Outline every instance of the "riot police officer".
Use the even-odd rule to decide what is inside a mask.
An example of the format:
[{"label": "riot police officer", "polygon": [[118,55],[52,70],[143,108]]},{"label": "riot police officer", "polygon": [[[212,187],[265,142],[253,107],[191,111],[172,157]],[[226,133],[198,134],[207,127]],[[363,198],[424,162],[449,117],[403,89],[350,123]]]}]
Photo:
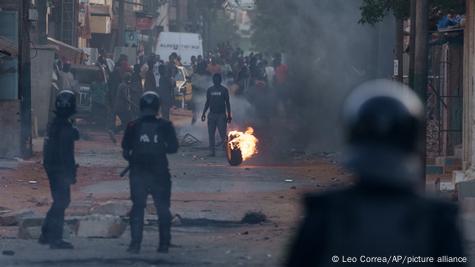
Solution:
[{"label": "riot police officer", "polygon": [[131,199],[133,204],[130,216],[131,242],[127,251],[135,254],[140,252],[142,238],[144,219],[144,211],[148,194],[152,195],[159,219],[159,245],[158,252],[167,253],[170,245],[171,237],[171,214],[170,209],[171,187],[171,178],[168,166],[167,154],[176,153],[178,149],[178,142],[174,127],[170,121],[156,117],[159,111],[160,105],[160,100],[157,93],[149,91],[144,93],[140,100],[140,105],[141,117],[138,119],[129,123],[125,132],[122,144],[124,158],[129,161],[130,171],[130,183]]},{"label": "riot police officer", "polygon": [[39,244],[49,244],[52,249],[71,249],[74,247],[69,243],[63,240],[63,230],[65,210],[69,205],[70,201],[70,186],[76,182],[76,166],[74,154],[74,142],[79,139],[79,131],[74,127],[69,119],[76,111],[76,100],[75,95],[72,91],[64,90],[57,95],[55,103],[55,117],[48,128],[44,144],[43,155],[43,162],[49,181],[53,203],[47,214],[42,227],[41,235],[39,239]]},{"label": "riot police officer", "polygon": [[207,90],[206,101],[204,109],[202,115],[201,120],[204,122],[206,119],[206,113],[209,109],[210,111],[208,115],[208,123],[209,145],[210,152],[209,156],[214,157],[215,155],[215,139],[216,129],[217,129],[223,142],[226,143],[227,139],[227,123],[231,123],[232,119],[231,114],[231,108],[228,89],[221,85],[222,81],[222,76],[218,73],[213,75],[213,83],[214,85]]},{"label": "riot police officer", "polygon": [[[352,261],[351,266],[367,266],[369,257],[410,256],[433,258],[435,263],[428,263],[423,266],[446,266],[451,264],[437,263],[438,256],[463,256],[461,236],[457,223],[457,210],[455,206],[440,200],[434,200],[421,195],[420,190],[423,179],[422,171],[423,165],[421,140],[424,124],[424,110],[421,102],[413,92],[399,83],[383,80],[376,80],[362,85],[351,94],[344,107],[343,116],[348,148],[346,164],[355,173],[356,181],[355,186],[339,191],[310,195],[305,198],[306,216],[299,229],[288,259],[287,266],[297,267],[304,266],[331,266],[342,264],[343,256]],[[399,266],[403,259],[395,258],[383,263],[387,266]],[[375,261],[368,264],[376,266]]]}]

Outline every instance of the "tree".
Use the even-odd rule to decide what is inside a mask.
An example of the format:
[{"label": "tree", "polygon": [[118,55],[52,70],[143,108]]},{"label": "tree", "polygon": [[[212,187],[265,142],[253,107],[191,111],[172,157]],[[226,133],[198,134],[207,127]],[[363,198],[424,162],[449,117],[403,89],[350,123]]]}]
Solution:
[{"label": "tree", "polygon": [[[409,18],[410,12],[410,0],[363,0],[363,1],[360,7],[361,15],[360,23],[373,25],[380,22],[387,16],[391,14],[400,19],[405,19]],[[465,0],[432,0],[430,3],[430,10],[435,11],[441,11],[442,13],[446,13],[451,10],[461,14],[465,13]]]},{"label": "tree", "polygon": [[372,25],[376,24],[380,22],[388,15],[392,13],[396,18],[403,19],[409,17],[410,5],[410,0],[364,0],[360,8],[361,12],[361,18],[359,22],[363,24],[367,23]]}]

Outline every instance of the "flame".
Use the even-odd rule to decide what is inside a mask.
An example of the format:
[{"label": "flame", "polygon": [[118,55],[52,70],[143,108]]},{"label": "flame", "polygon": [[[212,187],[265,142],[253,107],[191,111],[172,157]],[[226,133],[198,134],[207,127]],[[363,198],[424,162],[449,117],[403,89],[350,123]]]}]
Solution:
[{"label": "flame", "polygon": [[249,126],[245,132],[233,131],[229,132],[228,136],[229,144],[232,149],[240,149],[242,156],[244,161],[250,158],[254,155],[258,153],[257,148],[258,139],[254,135],[254,129]]}]

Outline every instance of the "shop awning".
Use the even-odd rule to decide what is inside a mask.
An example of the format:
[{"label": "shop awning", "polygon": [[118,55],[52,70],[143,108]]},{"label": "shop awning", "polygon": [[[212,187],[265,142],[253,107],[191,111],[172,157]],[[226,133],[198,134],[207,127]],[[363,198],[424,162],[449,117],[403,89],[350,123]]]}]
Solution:
[{"label": "shop awning", "polygon": [[58,47],[58,52],[57,52],[61,59],[71,61],[71,63],[76,64],[81,64],[82,60],[85,56],[84,52],[80,49],[76,47],[67,44],[58,40],[48,37],[48,44],[53,45]]}]

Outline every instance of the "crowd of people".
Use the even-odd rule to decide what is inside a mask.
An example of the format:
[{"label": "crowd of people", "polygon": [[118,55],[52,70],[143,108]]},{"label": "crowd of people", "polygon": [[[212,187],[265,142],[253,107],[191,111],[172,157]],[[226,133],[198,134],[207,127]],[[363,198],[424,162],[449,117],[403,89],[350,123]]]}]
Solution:
[{"label": "crowd of people", "polygon": [[[92,114],[100,114],[101,120],[105,122],[110,130],[117,133],[125,128],[127,122],[137,117],[139,113],[138,102],[144,92],[149,91],[157,92],[161,99],[161,114],[163,118],[169,119],[171,110],[175,105],[176,81],[180,75],[179,68],[183,67],[190,77],[204,77],[211,82],[211,77],[216,74],[221,74],[225,84],[233,95],[245,94],[254,89],[277,88],[284,88],[288,79],[288,66],[283,63],[282,54],[257,53],[253,52],[248,54],[238,47],[231,46],[229,42],[219,44],[216,48],[209,51],[204,55],[192,56],[188,64],[184,65],[180,55],[172,53],[166,60],[155,54],[139,56],[136,64],[132,64],[127,55],[120,55],[115,63],[110,56],[100,52],[95,65],[103,71],[91,81]],[[59,90],[74,90],[74,74],[71,70],[71,64],[67,61],[62,62],[58,60],[56,66]],[[193,94],[199,94],[199,89],[203,91],[211,84],[200,84],[196,81],[193,85]],[[192,103],[188,107],[194,110],[193,122],[197,120],[196,110],[201,108]]]},{"label": "crowd of people", "polygon": [[139,100],[144,91],[153,91],[160,95],[162,103],[162,117],[169,119],[169,111],[173,104],[174,99],[175,77],[178,71],[177,67],[179,64],[179,56],[173,52],[166,63],[156,55],[152,55],[145,59],[141,58],[139,62],[131,67],[127,55],[121,55],[111,71],[104,56],[99,56],[97,64],[105,70],[108,90],[107,92],[106,103],[114,117],[118,116],[121,122],[116,130],[124,129],[125,123],[138,116],[139,111],[138,106]]},{"label": "crowd of people", "polygon": [[191,67],[194,73],[201,75],[213,75],[220,72],[226,80],[231,80],[233,84],[237,85],[237,93],[243,93],[251,87],[264,88],[284,86],[287,81],[288,71],[287,65],[283,63],[281,54],[277,53],[273,55],[252,52],[248,55],[245,55],[244,51],[238,47],[231,46],[229,42],[219,44],[214,50],[208,52],[205,56],[191,57]]}]

